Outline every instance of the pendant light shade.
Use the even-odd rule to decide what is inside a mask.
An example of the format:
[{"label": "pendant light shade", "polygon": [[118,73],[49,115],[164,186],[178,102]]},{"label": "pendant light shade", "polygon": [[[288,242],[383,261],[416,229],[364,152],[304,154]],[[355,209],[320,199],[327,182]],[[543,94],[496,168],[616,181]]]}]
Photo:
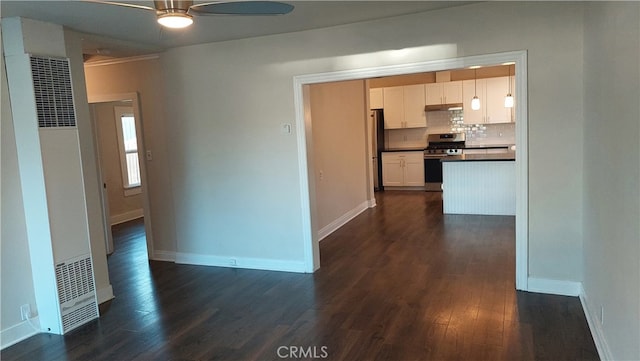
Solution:
[{"label": "pendant light shade", "polygon": [[474,95],[473,99],[472,97],[471,106],[472,110],[479,110],[480,108],[480,100],[477,96]]},{"label": "pendant light shade", "polygon": [[477,71],[478,70],[474,69],[474,95],[471,102],[471,109],[474,110],[479,110],[481,106],[480,105],[480,100],[477,95]]},{"label": "pendant light shade", "polygon": [[505,98],[504,103],[504,107],[507,108],[513,108],[514,104],[514,100],[512,95],[511,84],[511,67],[509,64],[509,91]]},{"label": "pendant light shade", "polygon": [[514,100],[512,95],[510,94],[512,93],[508,93],[506,97],[505,98],[504,103],[504,107],[509,108],[513,108],[514,104]]}]

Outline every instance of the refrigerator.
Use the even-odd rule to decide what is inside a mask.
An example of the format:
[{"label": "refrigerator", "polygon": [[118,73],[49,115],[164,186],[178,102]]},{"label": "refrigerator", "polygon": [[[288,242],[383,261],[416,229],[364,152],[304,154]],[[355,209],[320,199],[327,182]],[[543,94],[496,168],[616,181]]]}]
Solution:
[{"label": "refrigerator", "polygon": [[371,124],[371,139],[373,168],[374,182],[374,190],[379,191],[383,191],[384,189],[382,182],[382,171],[381,154],[385,147],[384,120],[383,109],[372,109],[370,115],[372,123]]}]

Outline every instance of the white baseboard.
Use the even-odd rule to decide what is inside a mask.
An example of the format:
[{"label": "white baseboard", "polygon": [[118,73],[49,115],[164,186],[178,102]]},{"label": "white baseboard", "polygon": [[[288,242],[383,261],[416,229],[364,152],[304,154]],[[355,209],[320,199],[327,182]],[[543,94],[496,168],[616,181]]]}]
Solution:
[{"label": "white baseboard", "polygon": [[143,217],[144,215],[144,210],[141,208],[142,209],[138,209],[126,212],[121,214],[115,215],[110,216],[110,221],[111,225],[114,225],[122,223]]},{"label": "white baseboard", "polygon": [[[597,312],[590,303],[581,283],[581,288],[580,299],[584,313],[596,347],[600,360],[614,360],[613,356],[605,337],[604,332],[597,316]],[[590,312],[592,308],[596,313]]]},{"label": "white baseboard", "polygon": [[605,337],[603,330],[597,316],[597,313],[591,312],[592,308],[581,282],[552,280],[550,279],[528,278],[528,291],[532,292],[570,296],[579,296],[584,313],[600,359],[603,360],[612,360],[614,359]]},{"label": "white baseboard", "polygon": [[175,262],[176,260],[176,252],[170,251],[154,250],[151,259],[155,261],[160,261]]},{"label": "white baseboard", "polygon": [[179,264],[186,264],[223,267],[277,271],[306,273],[305,262],[253,258],[243,258],[206,255],[187,253],[175,253],[175,262]]},{"label": "white baseboard", "polygon": [[365,201],[346,213],[341,216],[318,231],[318,241],[320,241],[344,225],[367,209],[369,208],[370,201]]},{"label": "white baseboard", "polygon": [[[23,321],[0,332],[0,336],[1,344],[0,349],[4,349],[28,338],[41,332],[35,330],[27,321]],[[35,325],[39,325],[39,320],[37,316],[31,319]]]},{"label": "white baseboard", "polygon": [[536,278],[528,277],[528,287],[527,291],[531,292],[569,296],[579,296],[581,292],[581,282]]},{"label": "white baseboard", "polygon": [[108,285],[110,286],[100,289],[97,290],[97,294],[98,304],[101,304],[114,298],[115,298],[113,291],[112,285]]},{"label": "white baseboard", "polygon": [[425,191],[425,187],[423,186],[384,186],[384,189],[386,190],[390,190],[409,191]]},{"label": "white baseboard", "polygon": [[368,200],[368,206],[369,208],[373,208],[377,206],[377,203],[375,198]]}]

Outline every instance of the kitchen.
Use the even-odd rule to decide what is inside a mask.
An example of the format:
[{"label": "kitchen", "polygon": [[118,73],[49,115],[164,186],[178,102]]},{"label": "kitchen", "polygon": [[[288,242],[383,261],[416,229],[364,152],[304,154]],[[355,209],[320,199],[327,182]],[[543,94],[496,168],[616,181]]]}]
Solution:
[{"label": "kitchen", "polygon": [[488,66],[369,79],[369,100],[373,131],[371,135],[373,156],[374,186],[376,190],[431,191],[442,192],[444,214],[457,214],[515,215],[515,119],[514,99],[515,93],[515,64],[510,64]]}]

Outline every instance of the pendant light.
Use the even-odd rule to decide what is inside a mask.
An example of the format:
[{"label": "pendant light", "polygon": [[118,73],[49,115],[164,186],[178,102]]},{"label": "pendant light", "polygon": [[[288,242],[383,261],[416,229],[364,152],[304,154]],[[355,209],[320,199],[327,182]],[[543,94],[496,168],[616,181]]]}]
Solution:
[{"label": "pendant light", "polygon": [[472,98],[471,105],[471,109],[474,110],[479,110],[480,108],[480,100],[477,96],[477,71],[478,70],[474,69],[474,97]]},{"label": "pendant light", "polygon": [[509,90],[504,100],[504,107],[507,108],[513,108],[514,104],[514,100],[512,95],[511,84],[511,66],[509,64]]}]

